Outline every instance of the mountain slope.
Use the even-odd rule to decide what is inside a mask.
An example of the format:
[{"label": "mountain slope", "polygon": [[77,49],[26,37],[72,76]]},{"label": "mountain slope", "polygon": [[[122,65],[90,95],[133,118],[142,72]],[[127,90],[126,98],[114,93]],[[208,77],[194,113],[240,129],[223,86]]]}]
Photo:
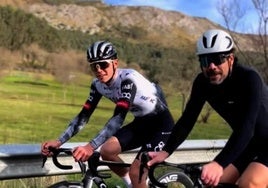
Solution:
[{"label": "mountain slope", "polygon": [[[195,17],[188,16],[179,12],[171,11],[166,11],[158,8],[143,6],[111,6],[101,3],[85,3],[61,4],[53,5],[45,3],[43,0],[1,0],[0,5],[9,5],[20,8],[40,18],[44,19],[52,26],[58,29],[79,30],[89,34],[102,33],[110,34],[112,36],[125,38],[125,40],[137,43],[141,42],[156,43],[162,46],[176,48],[182,46],[192,48],[198,38],[205,30],[215,28],[222,28],[221,26],[205,18]],[[239,42],[239,44],[243,49],[252,51],[254,48],[248,36],[235,33],[232,34]]]},{"label": "mountain slope", "polygon": [[57,6],[41,3],[38,1],[27,1],[23,3],[18,0],[5,0],[0,4],[10,4],[23,9],[28,12],[33,14],[38,17],[44,19],[52,26],[59,29],[80,30],[89,34],[109,32],[114,36],[122,36],[137,42],[140,40],[149,42],[153,41],[162,45],[175,47],[179,45],[187,45],[196,41],[197,37],[205,30],[211,28],[219,28],[220,26],[215,24],[204,18],[191,17],[174,11],[167,11],[152,7],[138,7],[116,6],[110,6],[103,4],[89,4],[85,5],[67,4],[62,4]]}]

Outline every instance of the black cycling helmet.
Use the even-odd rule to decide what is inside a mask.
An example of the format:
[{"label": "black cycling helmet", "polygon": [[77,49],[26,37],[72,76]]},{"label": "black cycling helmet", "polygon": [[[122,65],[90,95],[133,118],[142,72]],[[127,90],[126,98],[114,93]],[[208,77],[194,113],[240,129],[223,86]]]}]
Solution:
[{"label": "black cycling helmet", "polygon": [[87,49],[87,59],[89,63],[97,61],[105,60],[110,59],[117,59],[117,53],[115,48],[110,42],[106,41],[98,41],[94,43]]}]

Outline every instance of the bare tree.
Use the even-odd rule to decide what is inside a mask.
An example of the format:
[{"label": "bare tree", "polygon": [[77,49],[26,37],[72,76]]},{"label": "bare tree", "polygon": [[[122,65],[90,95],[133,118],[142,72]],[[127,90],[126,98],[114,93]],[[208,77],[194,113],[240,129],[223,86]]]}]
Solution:
[{"label": "bare tree", "polygon": [[[257,31],[249,35],[247,35],[254,45],[255,53],[257,53],[257,57],[261,57],[259,61],[262,61],[260,68],[261,72],[263,75],[266,81],[268,81],[268,42],[267,30],[268,28],[267,24],[268,20],[268,0],[251,0],[254,6],[256,12],[258,16],[258,20]],[[232,36],[233,37],[238,51],[245,60],[247,60],[246,62],[250,64],[255,61],[256,63],[256,57],[252,56],[252,53],[245,53],[241,46],[237,37],[234,32],[237,28],[238,24],[242,22],[242,18],[247,14],[249,7],[245,7],[241,6],[245,4],[238,0],[229,0],[227,3],[227,0],[219,0],[218,3],[218,8],[217,6],[218,11],[221,15],[223,17],[225,26]]]},{"label": "bare tree", "polygon": [[258,38],[260,43],[259,43],[262,47],[263,52],[265,61],[267,66],[268,66],[268,47],[267,49],[268,43],[268,38],[267,34],[268,24],[267,26],[268,18],[268,0],[252,0],[252,1],[257,12],[259,16],[259,20],[258,35],[259,36]]},{"label": "bare tree", "polygon": [[245,16],[246,12],[245,8],[242,8],[239,3],[240,2],[242,1],[237,0],[232,0],[227,2],[226,0],[219,0],[217,8],[219,12],[222,16],[224,20],[224,23],[227,29],[230,30],[235,30],[237,26],[241,19]]},{"label": "bare tree", "polygon": [[[233,35],[231,31],[235,31],[238,25],[246,14],[246,8],[241,6],[240,5],[239,0],[229,0],[231,1],[223,0],[219,0],[218,3],[217,9],[218,11],[221,15],[224,21],[224,24],[228,31],[229,31],[233,38],[237,49],[240,53],[244,59],[252,59],[246,55],[241,48],[238,38],[234,34]],[[248,63],[252,61],[247,61]]]}]

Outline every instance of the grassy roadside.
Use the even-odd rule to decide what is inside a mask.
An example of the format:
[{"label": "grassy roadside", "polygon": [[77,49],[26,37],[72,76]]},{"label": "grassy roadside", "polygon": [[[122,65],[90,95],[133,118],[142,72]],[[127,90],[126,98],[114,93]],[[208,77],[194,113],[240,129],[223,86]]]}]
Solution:
[{"label": "grassy roadside", "polygon": [[[0,99],[1,107],[0,112],[2,120],[0,123],[1,128],[0,134],[3,135],[0,139],[0,144],[11,143],[39,143],[45,140],[56,138],[67,125],[72,118],[80,111],[83,104],[87,97],[89,89],[86,85],[80,85],[72,84],[63,86],[52,79],[49,75],[42,75],[43,77],[37,77],[33,74],[16,72],[4,77],[0,81]],[[103,120],[111,114],[112,107],[112,103],[107,100],[103,100],[101,104],[101,108],[97,109],[96,113],[91,121],[92,126],[86,126],[79,136],[72,141],[82,141],[89,140],[90,135],[96,133],[102,126],[104,122]],[[89,131],[86,131],[89,127],[91,130],[89,135]],[[88,80],[81,83],[88,83]]]},{"label": "grassy roadside", "polygon": [[[39,143],[48,139],[55,139],[63,131],[71,119],[80,111],[82,106],[88,95],[90,79],[90,76],[81,76],[77,75],[77,80],[68,85],[63,85],[54,80],[52,75],[27,73],[23,72],[13,72],[0,79],[0,104],[1,102],[0,115],[1,119],[0,124],[1,127],[0,132],[0,144],[13,143]],[[114,104],[108,100],[103,98],[87,126],[79,134],[70,141],[72,142],[89,140],[92,137],[99,131],[113,112]],[[224,138],[229,134],[228,126],[222,126],[226,123],[213,112],[207,124],[203,124],[198,122],[189,138],[207,139]],[[169,104],[170,109],[175,120],[181,115],[180,98],[177,94],[173,95],[169,94],[167,99]],[[125,123],[132,119],[130,114]]]}]

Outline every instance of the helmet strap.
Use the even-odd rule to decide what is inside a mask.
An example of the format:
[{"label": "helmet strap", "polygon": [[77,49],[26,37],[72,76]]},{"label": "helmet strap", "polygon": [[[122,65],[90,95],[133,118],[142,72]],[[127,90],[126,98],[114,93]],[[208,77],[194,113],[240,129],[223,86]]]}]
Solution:
[{"label": "helmet strap", "polygon": [[[232,69],[233,69],[234,62],[232,63],[231,62],[228,62],[228,67],[229,67],[229,70],[228,70],[228,77],[230,77],[232,73]],[[233,60],[234,61],[234,60]]]},{"label": "helmet strap", "polygon": [[106,85],[110,85],[108,84],[112,81],[115,74],[115,68],[113,63],[112,62],[113,68],[113,73],[110,79],[106,82],[105,83]]}]

